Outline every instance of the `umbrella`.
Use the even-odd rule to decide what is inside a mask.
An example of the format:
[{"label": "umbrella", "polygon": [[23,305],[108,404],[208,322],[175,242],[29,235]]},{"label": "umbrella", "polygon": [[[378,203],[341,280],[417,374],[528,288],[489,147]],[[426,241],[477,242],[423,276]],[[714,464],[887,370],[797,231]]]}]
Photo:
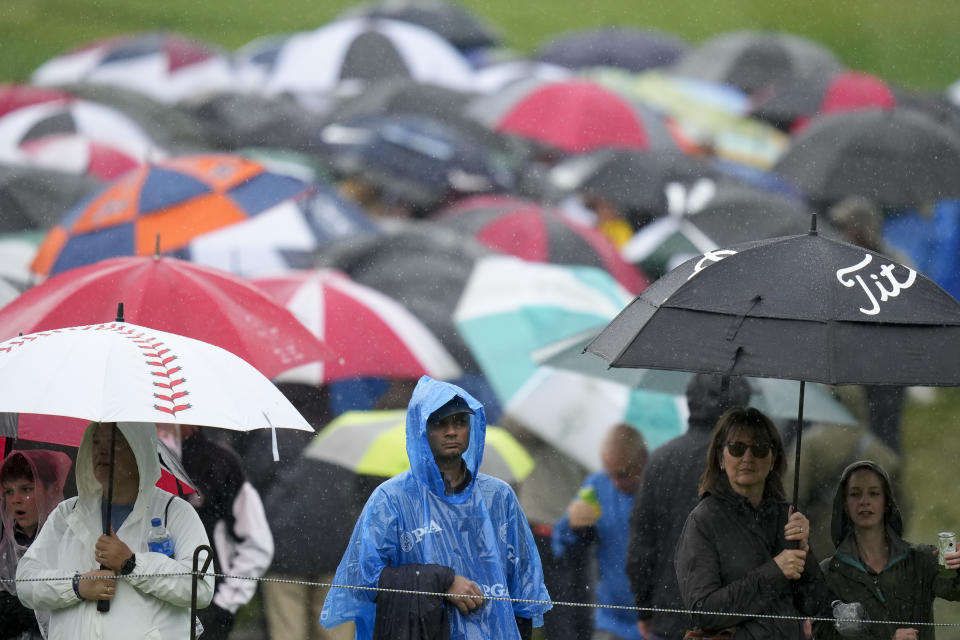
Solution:
[{"label": "umbrella", "polygon": [[749,112],[751,116],[768,122],[781,129],[794,132],[806,126],[811,118],[818,115],[860,109],[872,108],[891,109],[897,105],[897,99],[893,90],[886,82],[871,74],[849,70],[809,76],[790,76],[777,81],[752,97]]},{"label": "umbrella", "polygon": [[491,61],[475,70],[473,81],[473,90],[480,94],[491,94],[499,92],[516,83],[566,81],[574,77],[575,73],[565,67],[530,59],[520,58],[498,61]]},{"label": "umbrella", "polygon": [[841,70],[842,66],[833,53],[818,42],[786,32],[743,30],[721,34],[709,39],[689,49],[671,67],[672,73],[716,82],[727,83],[740,88],[748,93],[752,93],[778,79],[792,75],[803,75]]},{"label": "umbrella", "polygon": [[[684,371],[609,367],[605,360],[585,351],[590,342],[599,334],[600,330],[590,330],[534,351],[533,360],[542,366],[568,370],[589,376],[612,381],[625,386],[673,395],[685,408],[686,388],[692,374]],[[796,419],[798,383],[780,378],[746,378],[751,388],[751,405],[775,419],[790,420]],[[818,384],[808,384],[806,388],[804,412],[806,420],[836,424],[856,424],[856,419],[831,393],[828,388]]]},{"label": "umbrella", "polygon": [[348,239],[329,248],[318,257],[317,266],[340,269],[356,282],[372,287],[400,302],[426,325],[466,372],[478,372],[477,365],[452,321],[453,310],[477,259],[492,252],[472,239],[430,223],[402,223],[389,228],[381,235]]},{"label": "umbrella", "polygon": [[549,147],[569,153],[582,153],[606,147],[619,147],[645,149],[669,149],[678,147],[661,118],[642,105],[635,103],[592,81],[578,79],[569,81],[516,83],[507,90],[475,99],[467,109],[470,114],[498,131],[533,140]]},{"label": "umbrella", "polygon": [[109,313],[113,304],[124,302],[130,318],[140,324],[202,340],[234,353],[271,378],[299,365],[332,357],[330,349],[316,338],[288,311],[246,281],[218,270],[166,257],[121,257],[70,270],[50,278],[26,292],[0,311],[0,337],[5,339],[18,334],[86,324]]},{"label": "umbrella", "polygon": [[477,193],[504,192],[513,186],[514,176],[509,165],[510,159],[464,132],[433,118],[415,114],[396,114],[377,116],[366,116],[345,122],[330,124],[321,131],[320,137],[333,166],[343,174],[350,176],[359,175],[384,190],[386,199],[406,205],[431,209],[453,198]]},{"label": "umbrella", "polygon": [[0,115],[0,159],[10,160],[19,158],[21,146],[35,139],[58,134],[80,134],[92,140],[110,145],[139,158],[163,153],[156,142],[139,123],[122,112],[109,106],[71,96],[67,99],[52,99],[21,106]]},{"label": "umbrella", "polygon": [[356,5],[339,14],[336,19],[359,18],[385,18],[419,25],[437,33],[460,51],[466,52],[472,49],[491,47],[499,45],[502,40],[502,34],[490,23],[476,14],[470,12],[458,3],[439,0],[383,0],[379,2],[364,3]]},{"label": "umbrella", "polygon": [[101,187],[103,183],[91,175],[71,174],[60,171],[0,162],[0,210],[4,211],[0,219],[0,232],[5,233],[30,230],[46,230],[53,226],[62,215],[87,196]]},{"label": "umbrella", "polygon": [[729,85],[652,70],[639,74],[631,74],[615,69],[598,69],[588,73],[591,79],[641,102],[664,117],[668,117],[682,139],[705,154],[766,169],[779,157],[790,142],[789,136],[767,123],[744,116],[749,98],[741,91]]},{"label": "umbrella", "polygon": [[[602,331],[586,349],[604,358],[611,366],[666,369],[801,380],[798,422],[803,422],[804,381],[836,384],[923,385],[960,385],[960,368],[954,366],[960,354],[960,304],[929,279],[874,252],[817,235],[814,225],[809,234],[764,240],[715,251],[693,258],[655,282]],[[799,462],[800,434],[798,430],[797,453]]]},{"label": "umbrella", "polygon": [[[349,411],[336,418],[317,435],[303,453],[306,458],[337,464],[358,474],[391,477],[410,469],[406,451],[406,412],[402,410],[386,411]],[[533,469],[534,463],[527,451],[504,429],[489,425],[486,429],[486,439],[480,472],[497,477],[513,485],[521,483]]]},{"label": "umbrella", "polygon": [[318,385],[326,380],[355,377],[398,378],[417,379],[424,374],[439,379],[453,379],[463,375],[459,365],[424,324],[400,304],[388,296],[370,287],[354,282],[344,274],[333,270],[317,270],[294,272],[253,279],[252,283],[288,309],[319,339],[331,347],[338,357],[327,362],[305,365],[282,376],[282,380]]},{"label": "umbrella", "polygon": [[312,191],[308,184],[289,176],[269,172],[260,164],[238,156],[214,154],[178,157],[141,167],[126,174],[72,209],[50,232],[41,245],[32,268],[37,274],[48,275],[110,257],[129,255],[149,255],[157,252],[157,236],[161,253],[183,249],[197,236],[266,212],[271,212],[307,197]]},{"label": "umbrella", "polygon": [[260,47],[248,50],[245,55],[255,58],[263,76],[263,83],[258,89],[269,95],[284,93],[324,95],[337,91],[354,93],[367,82],[385,77],[404,76],[453,88],[469,90],[471,71],[469,63],[452,45],[435,32],[412,23],[386,19],[353,18],[334,21],[315,30],[295,34],[266,42]]},{"label": "umbrella", "polygon": [[815,118],[777,162],[773,170],[790,180],[813,202],[829,204],[851,195],[864,196],[882,208],[895,209],[912,208],[946,198],[960,196],[960,182],[956,178],[960,173],[960,135],[922,113],[909,109],[870,109],[831,114]]},{"label": "umbrella", "polygon": [[[549,385],[538,385],[536,394],[529,387],[538,370],[529,353],[536,349],[589,328],[601,328],[622,309],[630,295],[606,273],[596,268],[563,266],[526,262],[507,256],[491,256],[477,262],[454,312],[454,320],[508,415],[522,422],[526,427],[590,468],[599,468],[599,446],[604,431],[617,423],[629,420],[641,429],[648,424],[644,409],[652,409],[651,394],[621,392],[616,400],[603,391],[604,381],[573,379],[573,374],[555,376]],[[672,398],[653,398],[667,404],[669,409],[665,439],[681,433],[683,421],[677,419]],[[545,396],[558,411],[548,413],[529,410]],[[585,446],[584,438],[594,446]]]},{"label": "umbrella", "polygon": [[592,266],[604,269],[632,294],[640,291],[648,284],[642,273],[621,258],[610,241],[595,229],[567,219],[557,211],[545,208],[535,202],[507,197],[481,197],[463,199],[437,215],[437,224],[469,235],[492,249],[528,260],[559,264]]},{"label": "umbrella", "polygon": [[229,55],[213,46],[176,33],[158,31],[117,36],[88,43],[71,52],[47,61],[34,71],[30,79],[33,84],[43,86],[82,83],[117,85],[138,91],[163,102],[174,103],[202,94],[231,88],[233,79]]},{"label": "umbrella", "polygon": [[573,69],[584,69],[594,67],[613,67],[636,73],[655,67],[665,66],[675,61],[689,47],[683,40],[674,35],[654,30],[624,27],[603,27],[576,31],[553,38],[539,49],[535,56],[541,61]]},{"label": "umbrella", "polygon": [[[667,205],[666,214],[640,229],[621,249],[621,255],[630,262],[638,264],[655,278],[691,256],[722,247],[759,239],[802,233],[809,225],[808,208],[804,202],[730,180],[700,179],[691,183],[671,183],[664,188]],[[830,227],[825,227],[822,232],[831,237],[838,236]]]}]

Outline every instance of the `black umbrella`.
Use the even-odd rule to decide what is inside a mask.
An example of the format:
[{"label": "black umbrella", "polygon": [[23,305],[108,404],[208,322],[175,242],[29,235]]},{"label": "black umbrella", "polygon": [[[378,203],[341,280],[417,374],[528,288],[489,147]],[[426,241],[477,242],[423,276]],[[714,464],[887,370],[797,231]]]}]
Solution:
[{"label": "black umbrella", "polygon": [[[758,377],[773,377],[836,384],[914,385],[960,385],[960,304],[928,278],[877,253],[823,237],[813,230],[808,234],[754,242],[696,256],[656,281],[615,318],[586,349],[608,360],[610,366],[681,370]],[[800,384],[799,422],[803,419],[804,384]],[[799,462],[800,434],[798,430],[797,453]]]},{"label": "black umbrella", "polygon": [[636,73],[649,69],[671,64],[687,50],[688,45],[676,35],[649,29],[616,27],[603,27],[564,34],[551,40],[539,50],[536,56],[541,61],[573,69],[586,69],[596,67],[613,67]]},{"label": "black umbrella", "polygon": [[375,18],[384,18],[412,23],[429,29],[437,33],[461,51],[467,51],[472,49],[497,46],[502,42],[502,36],[498,29],[484,19],[468,11],[458,3],[435,0],[402,0],[396,1],[386,0],[381,2],[360,4],[347,10],[339,15],[337,19],[366,17]]},{"label": "black umbrella", "polygon": [[815,118],[772,169],[792,181],[813,202],[829,204],[850,195],[860,195],[887,209],[911,208],[946,198],[960,196],[960,135],[921,112],[910,109],[879,110],[873,109],[832,114]]},{"label": "black umbrella", "polygon": [[57,223],[63,214],[85,197],[102,186],[101,182],[91,176],[18,165],[0,164],[0,210],[3,214],[0,218],[0,233],[37,229],[49,229]]}]

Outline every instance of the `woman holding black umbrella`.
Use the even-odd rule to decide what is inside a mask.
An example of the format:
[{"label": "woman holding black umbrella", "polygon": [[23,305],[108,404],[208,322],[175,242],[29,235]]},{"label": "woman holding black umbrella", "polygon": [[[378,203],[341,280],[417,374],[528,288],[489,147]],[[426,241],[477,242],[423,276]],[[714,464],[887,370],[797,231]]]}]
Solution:
[{"label": "woman holding black umbrella", "polygon": [[[817,639],[830,639],[848,636],[867,639],[930,640],[934,639],[933,602],[938,597],[955,601],[960,600],[960,552],[945,553],[943,565],[939,565],[937,551],[931,545],[914,545],[902,539],[903,524],[888,474],[880,465],[869,461],[858,461],[844,469],[835,497],[831,536],[837,548],[834,556],[824,561],[823,568],[829,588],[844,602],[861,604],[863,613],[860,618],[875,622],[858,625],[848,623],[850,634],[830,623],[816,623],[814,631]],[[911,626],[910,622],[923,624]]]},{"label": "woman holding black umbrella", "polygon": [[[714,430],[699,490],[701,500],[688,517],[677,546],[675,564],[684,607],[701,612],[693,615],[693,624],[707,637],[727,629],[735,630],[735,638],[776,638],[799,639],[804,637],[802,618],[822,614],[827,607],[828,598],[822,573],[808,545],[809,521],[785,502],[782,479],[786,463],[781,437],[771,420],[757,409],[733,408],[723,414]],[[760,617],[756,614],[783,616],[787,619]]]}]

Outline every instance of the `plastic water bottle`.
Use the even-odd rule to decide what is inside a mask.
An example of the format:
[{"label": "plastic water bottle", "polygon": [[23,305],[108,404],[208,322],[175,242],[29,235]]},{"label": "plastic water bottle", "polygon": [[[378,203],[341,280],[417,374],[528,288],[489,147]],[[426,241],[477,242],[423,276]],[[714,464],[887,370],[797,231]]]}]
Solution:
[{"label": "plastic water bottle", "polygon": [[174,543],[167,529],[164,527],[160,518],[153,518],[151,521],[152,526],[147,535],[147,542],[149,551],[154,552],[161,553],[168,556],[173,557],[174,553]]}]

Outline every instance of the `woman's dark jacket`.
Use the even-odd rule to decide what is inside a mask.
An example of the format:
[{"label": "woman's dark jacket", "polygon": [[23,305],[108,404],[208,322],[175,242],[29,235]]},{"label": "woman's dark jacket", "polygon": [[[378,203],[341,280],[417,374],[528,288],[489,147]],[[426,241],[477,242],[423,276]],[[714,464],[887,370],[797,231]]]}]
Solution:
[{"label": "woman's dark jacket", "polygon": [[808,553],[803,574],[799,580],[787,580],[773,558],[787,547],[783,532],[788,517],[788,504],[767,495],[756,508],[745,498],[733,492],[725,476],[720,476],[717,490],[705,494],[688,517],[676,549],[675,561],[678,581],[685,608],[716,612],[736,612],[736,615],[698,614],[691,623],[709,632],[736,626],[736,639],[803,639],[802,621],[750,617],[749,613],[798,617],[823,615],[829,611],[829,597],[820,568],[812,552]]},{"label": "woman's dark jacket", "polygon": [[[881,467],[869,462],[858,462],[849,466],[842,474],[835,498],[831,530],[837,549],[833,556],[824,560],[822,566],[828,585],[837,598],[845,602],[859,602],[863,604],[868,618],[873,621],[933,622],[933,602],[936,597],[960,601],[960,580],[956,571],[941,571],[932,545],[911,545],[902,538],[902,523],[899,508],[894,497],[886,512],[885,519],[890,556],[885,568],[879,574],[862,562],[846,509],[846,504],[842,489],[851,473],[859,468],[867,468],[877,473],[888,486],[886,495],[894,496],[889,487],[889,477]],[[907,625],[865,624],[856,638],[889,640],[897,628]],[[842,638],[831,622],[814,624],[815,639],[832,639]],[[917,625],[920,640],[932,640],[935,636],[933,627]]]}]

